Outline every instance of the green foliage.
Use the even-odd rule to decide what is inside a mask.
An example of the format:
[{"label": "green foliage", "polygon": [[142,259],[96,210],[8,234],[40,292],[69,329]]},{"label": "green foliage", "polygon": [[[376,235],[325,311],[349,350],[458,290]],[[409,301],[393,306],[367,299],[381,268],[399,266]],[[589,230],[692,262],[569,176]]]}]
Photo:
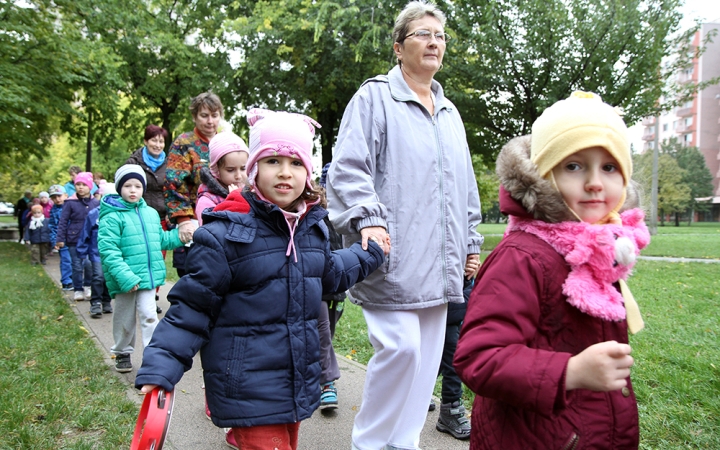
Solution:
[{"label": "green foliage", "polygon": [[113,375],[105,363],[93,338],[78,320],[59,290],[40,267],[30,267],[27,248],[17,243],[0,243],[0,271],[3,281],[3,294],[0,300],[0,355],[0,408],[3,412],[0,422],[0,448],[27,449],[45,449],[128,448],[139,406],[127,398],[126,385]]},{"label": "green foliage", "polygon": [[[686,175],[686,171],[680,168],[676,160],[670,154],[660,154],[658,160],[658,203],[657,207],[661,217],[668,214],[685,211],[690,205],[692,201],[691,190],[687,184],[683,183],[683,179]],[[634,178],[643,188],[645,192],[651,193],[653,152],[647,152],[641,155],[633,155],[634,171]]]},{"label": "green foliage", "polygon": [[[569,96],[575,89],[599,93],[607,103],[625,108],[627,122],[631,123],[655,110],[657,99],[669,91],[664,81],[676,66],[660,70],[661,62],[678,44],[687,42],[688,32],[672,41],[669,36],[678,29],[680,0],[568,0],[537,1],[505,0],[498,1],[470,0],[456,3],[449,17],[448,29],[458,37],[447,46],[444,71],[438,73],[464,117],[472,153],[481,155],[488,164],[494,160],[502,145],[513,137],[530,133],[531,125],[546,107]],[[687,59],[681,56],[676,64],[684,63]]]}]

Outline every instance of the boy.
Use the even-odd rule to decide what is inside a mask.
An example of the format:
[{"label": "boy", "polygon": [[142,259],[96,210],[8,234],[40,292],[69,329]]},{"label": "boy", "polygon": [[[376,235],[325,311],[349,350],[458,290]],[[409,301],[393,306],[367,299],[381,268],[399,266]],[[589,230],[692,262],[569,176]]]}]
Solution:
[{"label": "boy", "polygon": [[[67,197],[64,186],[56,184],[49,187],[48,192],[53,205],[50,211],[49,225],[50,231],[50,245],[54,250],[56,247],[56,238],[58,226],[64,203]],[[60,257],[60,269],[62,290],[67,291],[73,290],[72,279],[72,262],[68,248],[64,247],[57,250]]]}]

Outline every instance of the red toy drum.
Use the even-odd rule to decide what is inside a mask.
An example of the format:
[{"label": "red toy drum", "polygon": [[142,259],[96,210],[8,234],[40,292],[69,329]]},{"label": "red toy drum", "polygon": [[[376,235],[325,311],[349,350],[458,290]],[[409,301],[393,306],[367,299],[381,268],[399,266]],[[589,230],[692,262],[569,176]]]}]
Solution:
[{"label": "red toy drum", "polygon": [[162,449],[168,430],[170,422],[174,400],[174,391],[167,392],[160,387],[156,387],[151,393],[146,394],[137,421],[131,444],[131,450],[158,450]]}]

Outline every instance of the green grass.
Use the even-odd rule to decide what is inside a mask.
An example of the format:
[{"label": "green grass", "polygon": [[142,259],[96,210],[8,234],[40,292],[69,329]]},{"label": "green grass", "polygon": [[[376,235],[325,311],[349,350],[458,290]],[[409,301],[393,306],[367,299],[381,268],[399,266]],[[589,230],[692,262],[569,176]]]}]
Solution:
[{"label": "green grass", "polygon": [[17,224],[17,218],[11,215],[0,215],[0,223],[6,223],[13,224]]},{"label": "green grass", "polygon": [[30,267],[29,253],[25,247],[15,243],[0,243],[0,279],[4,280],[0,299],[0,449],[93,449],[128,448],[139,409],[127,396],[127,385],[111,373],[92,337],[77,318],[58,288],[40,267]]}]

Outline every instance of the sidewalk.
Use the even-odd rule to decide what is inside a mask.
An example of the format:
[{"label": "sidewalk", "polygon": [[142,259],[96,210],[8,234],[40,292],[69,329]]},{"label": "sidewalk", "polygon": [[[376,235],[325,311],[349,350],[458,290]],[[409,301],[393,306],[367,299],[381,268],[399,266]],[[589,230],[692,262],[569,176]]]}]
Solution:
[{"label": "sidewalk", "polygon": [[[354,417],[360,406],[365,377],[366,366],[337,355],[342,377],[336,382],[340,407],[328,415],[317,410],[310,419],[303,421],[300,428],[299,450],[349,450],[351,446],[351,434]],[[212,450],[226,448],[223,430],[214,426],[204,415],[204,396],[201,387],[203,383],[199,357],[195,356],[193,367],[176,386],[174,408],[167,439],[163,448],[170,450]],[[106,314],[100,319],[92,319],[89,314],[89,301],[73,302],[70,292],[65,292],[65,296],[79,318],[94,337],[104,353],[109,370],[128,384],[128,396],[140,405],[142,397],[133,386],[137,368],[141,365],[142,351],[137,351],[132,355],[133,371],[122,375],[114,371],[114,362],[110,357],[110,349],[113,344],[112,331],[112,315]],[[422,450],[468,450],[470,441],[459,441],[447,434],[436,431],[435,427],[440,407],[429,413],[420,440]],[[58,286],[60,285],[59,258],[56,254],[48,260],[45,270]],[[161,288],[159,305],[165,312],[169,306],[165,296],[173,285],[169,284]],[[138,330],[136,343],[140,344],[140,331]]]}]

